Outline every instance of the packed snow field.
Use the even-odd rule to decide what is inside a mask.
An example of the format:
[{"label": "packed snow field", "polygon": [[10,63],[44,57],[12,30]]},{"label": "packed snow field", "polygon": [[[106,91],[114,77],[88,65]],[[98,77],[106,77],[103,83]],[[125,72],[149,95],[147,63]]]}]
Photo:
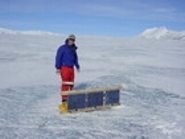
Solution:
[{"label": "packed snow field", "polygon": [[121,85],[125,88],[121,91],[120,98],[121,106],[106,110],[66,115],[60,115],[57,110],[57,107],[60,102],[60,76],[55,74],[54,61],[57,48],[62,44],[67,36],[48,33],[36,33],[32,32],[26,33],[17,33],[13,31],[0,31],[0,75],[1,79],[0,88],[0,138],[5,139],[31,139],[35,138],[42,139],[55,139],[59,138],[66,139],[113,139],[184,139],[185,132],[185,41],[181,40],[155,39],[148,39],[140,37],[130,38],[87,37],[83,36],[78,36],[77,43],[79,47],[78,52],[81,65],[81,73],[76,74],[76,89],[81,89],[112,86],[115,85]]}]

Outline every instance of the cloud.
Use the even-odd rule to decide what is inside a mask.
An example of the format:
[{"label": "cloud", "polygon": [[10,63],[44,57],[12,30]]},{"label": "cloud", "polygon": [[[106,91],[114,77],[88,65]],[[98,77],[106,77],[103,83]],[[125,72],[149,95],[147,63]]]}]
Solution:
[{"label": "cloud", "polygon": [[51,14],[66,15],[72,14],[75,15],[80,15],[94,18],[95,17],[99,16],[99,17],[123,19],[136,20],[151,20],[176,21],[180,21],[184,22],[185,20],[185,11],[180,11],[179,12],[178,7],[173,6],[172,4],[168,4],[168,6],[165,2],[157,1],[159,0],[154,1],[128,0],[130,1],[124,0],[114,0],[116,1],[108,0],[100,0],[102,1],[94,0],[90,1],[84,0],[77,0],[79,1],[69,0],[65,1],[57,0],[51,2],[51,0],[8,0],[4,2],[0,1],[0,13],[7,13],[12,14],[10,13],[37,14]]},{"label": "cloud", "polygon": [[116,5],[100,4],[90,4],[82,5],[86,8],[82,8],[81,11],[78,11],[82,14],[93,16],[107,17],[127,20],[148,20],[153,21],[151,20],[158,21],[166,21],[181,22],[185,22],[185,12],[181,11],[178,11],[176,7],[163,7],[156,4],[156,5],[147,4],[143,4],[136,2],[132,2],[128,3],[124,3],[126,4],[124,6],[120,5]]},{"label": "cloud", "polygon": [[93,16],[110,17],[125,17],[133,13],[133,11],[132,10],[128,10],[128,9],[111,5],[107,5],[93,4],[86,4],[85,6],[84,4],[84,9],[80,12],[83,14],[89,14]]},{"label": "cloud", "polygon": [[54,13],[68,12],[73,11],[78,12],[77,8],[82,4],[76,1],[70,0],[65,1],[59,0],[50,1],[52,0],[6,0],[4,1],[0,1],[0,13],[28,13],[32,14],[37,13],[49,13],[47,12]]},{"label": "cloud", "polygon": [[162,13],[171,13],[176,11],[176,8],[157,8],[153,10],[155,11],[153,12]]},{"label": "cloud", "polygon": [[179,22],[185,22],[185,11],[179,11],[177,8],[173,7],[161,7],[157,8],[153,8],[151,12],[151,17],[155,19],[166,21]]},{"label": "cloud", "polygon": [[16,21],[10,20],[12,21],[6,20],[0,20],[0,25],[3,26],[38,26],[40,25],[36,22],[31,21],[33,22],[28,21],[30,22],[24,21]]}]

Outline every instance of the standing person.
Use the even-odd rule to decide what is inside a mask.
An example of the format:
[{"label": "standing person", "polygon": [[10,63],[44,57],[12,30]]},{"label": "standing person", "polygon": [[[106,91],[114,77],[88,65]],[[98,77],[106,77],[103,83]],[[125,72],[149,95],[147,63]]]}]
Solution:
[{"label": "standing person", "polygon": [[[79,73],[80,71],[80,67],[78,61],[78,56],[76,50],[77,50],[77,46],[75,44],[75,39],[76,39],[75,35],[71,34],[66,40],[64,45],[60,46],[57,51],[56,57],[56,61],[55,65],[56,69],[56,73],[60,74],[61,75],[62,83],[61,87],[61,91],[68,91],[73,89],[74,85],[74,77],[75,79],[74,72],[74,65]],[[65,103],[67,99],[67,95],[62,95],[61,97],[63,104]]]}]

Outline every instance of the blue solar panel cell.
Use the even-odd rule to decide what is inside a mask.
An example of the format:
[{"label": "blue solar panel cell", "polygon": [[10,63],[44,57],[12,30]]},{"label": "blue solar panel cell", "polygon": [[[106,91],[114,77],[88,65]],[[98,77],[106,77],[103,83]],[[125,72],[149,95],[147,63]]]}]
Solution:
[{"label": "blue solar panel cell", "polygon": [[110,91],[106,91],[106,96],[105,94],[106,98],[106,102],[105,103],[106,105],[115,104],[119,103],[119,90],[112,90]]},{"label": "blue solar panel cell", "polygon": [[85,103],[86,98],[86,94],[75,94],[71,95],[68,95],[68,110],[75,110],[82,109],[86,107],[86,101]]},{"label": "blue solar panel cell", "polygon": [[91,93],[87,94],[87,107],[92,107],[103,106],[103,92],[94,92],[96,93]]}]

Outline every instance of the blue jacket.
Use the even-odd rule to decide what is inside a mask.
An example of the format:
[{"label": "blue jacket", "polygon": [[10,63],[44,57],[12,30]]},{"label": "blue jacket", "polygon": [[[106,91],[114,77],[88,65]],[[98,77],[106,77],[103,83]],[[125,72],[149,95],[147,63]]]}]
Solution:
[{"label": "blue jacket", "polygon": [[76,52],[77,48],[76,45],[70,46],[68,46],[68,39],[66,39],[65,44],[59,47],[57,51],[56,59],[56,63],[55,64],[56,69],[60,69],[63,66],[73,67],[75,66],[78,70],[80,67],[78,61],[78,56]]}]

